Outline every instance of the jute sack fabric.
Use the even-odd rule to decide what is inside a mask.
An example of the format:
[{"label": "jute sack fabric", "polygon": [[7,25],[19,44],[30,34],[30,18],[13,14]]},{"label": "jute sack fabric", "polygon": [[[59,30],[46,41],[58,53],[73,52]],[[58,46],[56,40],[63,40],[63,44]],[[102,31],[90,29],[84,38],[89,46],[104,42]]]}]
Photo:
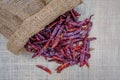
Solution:
[{"label": "jute sack fabric", "polygon": [[0,33],[2,33],[5,37],[9,39],[10,36],[18,29],[19,29],[20,25],[22,24],[24,20],[32,15],[33,15],[38,12],[44,7],[46,6],[44,5],[46,5],[52,0],[8,0],[10,1],[6,0],[2,0],[1,2],[0,0]]},{"label": "jute sack fabric", "polygon": [[31,36],[32,36],[36,33],[43,29],[44,29],[44,27],[54,20],[59,16],[69,10],[73,8],[79,4],[83,2],[80,0],[53,0],[48,4],[41,10],[37,13],[31,16],[25,20],[23,22],[19,29],[12,35],[11,36],[9,39],[7,46],[8,50],[9,50],[15,54],[18,54],[23,53],[24,49],[25,48],[23,48],[25,44]]}]

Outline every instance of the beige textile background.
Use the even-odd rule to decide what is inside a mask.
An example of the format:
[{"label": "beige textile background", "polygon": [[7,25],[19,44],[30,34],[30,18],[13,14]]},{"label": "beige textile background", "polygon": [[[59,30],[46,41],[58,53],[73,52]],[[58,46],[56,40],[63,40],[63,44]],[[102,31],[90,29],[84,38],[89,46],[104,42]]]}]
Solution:
[{"label": "beige textile background", "polygon": [[[93,28],[91,32],[91,36],[96,36],[97,38],[97,40],[93,42],[92,42],[91,46],[95,48],[95,50],[91,52],[90,67],[89,69],[85,67],[81,68],[77,67],[79,66],[74,66],[64,70],[61,74],[56,74],[56,72],[54,70],[58,65],[54,63],[49,63],[45,61],[42,57],[38,58],[32,59],[31,58],[32,55],[29,53],[23,54],[19,56],[14,55],[7,50],[6,45],[6,44],[8,40],[0,34],[0,80],[120,80],[120,35],[120,10],[120,0],[84,0],[84,3],[76,8],[80,13],[81,11],[82,17],[79,18],[81,19],[85,19],[83,18],[90,16],[88,15],[94,14],[93,21],[94,23]],[[49,75],[45,72],[35,67],[36,64],[42,64],[49,67],[51,70],[52,68],[53,74],[51,75]]]}]

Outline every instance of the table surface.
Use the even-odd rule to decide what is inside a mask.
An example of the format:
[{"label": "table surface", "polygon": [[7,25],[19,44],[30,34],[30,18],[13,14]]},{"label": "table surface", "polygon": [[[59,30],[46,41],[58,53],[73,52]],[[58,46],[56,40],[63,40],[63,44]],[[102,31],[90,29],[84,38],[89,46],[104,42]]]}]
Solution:
[{"label": "table surface", "polygon": [[[97,40],[93,42],[92,42],[91,46],[95,48],[95,50],[91,52],[91,59],[89,60],[90,64],[90,68],[89,69],[85,67],[81,68],[77,67],[79,66],[75,66],[65,69],[61,74],[57,74],[54,70],[58,65],[54,63],[49,63],[45,61],[42,57],[40,58],[31,59],[32,54],[28,53],[27,53],[17,56],[8,51],[6,47],[7,40],[1,33],[0,36],[0,80],[120,80],[120,36],[119,31],[120,33],[120,0],[84,0],[84,3],[76,8],[82,15],[83,16],[78,19],[83,19],[91,15],[92,14],[94,14],[93,21],[94,24],[91,32],[91,36],[96,36],[97,38]],[[35,67],[36,64],[42,64],[49,67],[51,70],[52,68],[53,74],[51,75],[49,75],[45,72]]]}]

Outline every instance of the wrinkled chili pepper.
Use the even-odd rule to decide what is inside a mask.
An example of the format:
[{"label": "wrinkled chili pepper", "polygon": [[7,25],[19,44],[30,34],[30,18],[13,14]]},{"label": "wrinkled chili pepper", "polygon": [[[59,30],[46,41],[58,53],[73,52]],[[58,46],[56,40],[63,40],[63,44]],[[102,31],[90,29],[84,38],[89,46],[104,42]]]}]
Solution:
[{"label": "wrinkled chili pepper", "polygon": [[36,65],[36,67],[40,68],[49,73],[50,74],[51,74],[51,70],[44,66],[40,65]]},{"label": "wrinkled chili pepper", "polygon": [[[89,37],[89,33],[90,33],[92,27],[92,23],[91,19],[93,15],[92,15],[88,18],[82,21],[77,21],[77,17],[81,15],[76,11],[72,9],[73,10],[71,10],[60,16],[54,21],[48,25],[42,30],[36,34],[32,36],[24,46],[28,52],[30,52],[34,53],[32,57],[33,58],[37,57],[42,56],[47,60],[50,62],[55,62],[61,65],[56,68],[57,73],[60,73],[63,69],[74,65],[77,64],[81,67],[85,65],[89,68],[89,61],[91,54],[90,56],[90,51],[94,50],[95,49],[90,47],[90,42],[97,39],[95,38],[97,37]],[[51,72],[48,68],[41,65],[36,65],[37,67],[42,69],[51,74]]]}]

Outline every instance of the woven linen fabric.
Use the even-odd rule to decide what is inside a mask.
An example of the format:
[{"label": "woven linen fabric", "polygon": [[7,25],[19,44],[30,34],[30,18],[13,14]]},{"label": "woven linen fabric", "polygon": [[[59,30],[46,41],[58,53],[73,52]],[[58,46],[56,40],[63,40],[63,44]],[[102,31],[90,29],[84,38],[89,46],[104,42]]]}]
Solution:
[{"label": "woven linen fabric", "polygon": [[[95,48],[95,50],[91,52],[91,59],[89,60],[90,64],[90,68],[89,69],[84,66],[83,68],[80,68],[77,66],[70,67],[62,71],[60,75],[55,72],[55,68],[59,65],[58,64],[50,62],[45,61],[44,58],[40,57],[32,59],[31,56],[33,55],[29,53],[22,54],[18,56],[15,55],[9,52],[6,47],[6,44],[8,40],[0,34],[0,80],[120,80],[120,55],[120,30],[120,4],[119,6],[120,0],[83,0],[83,4],[77,7],[76,8],[77,11],[81,12],[82,17],[78,18],[81,19],[83,19],[90,16],[92,14],[94,14],[94,17],[92,19],[94,24],[91,32],[91,36],[96,36],[98,40],[91,42],[91,46]],[[36,64],[40,64],[44,65],[48,67],[53,71],[52,75],[48,75],[47,73],[42,70],[35,67]]]}]

